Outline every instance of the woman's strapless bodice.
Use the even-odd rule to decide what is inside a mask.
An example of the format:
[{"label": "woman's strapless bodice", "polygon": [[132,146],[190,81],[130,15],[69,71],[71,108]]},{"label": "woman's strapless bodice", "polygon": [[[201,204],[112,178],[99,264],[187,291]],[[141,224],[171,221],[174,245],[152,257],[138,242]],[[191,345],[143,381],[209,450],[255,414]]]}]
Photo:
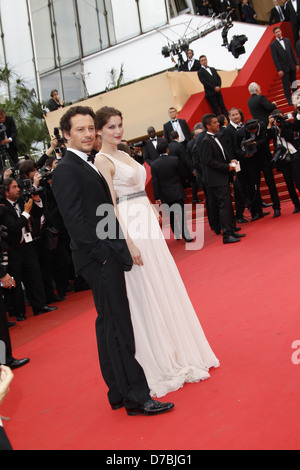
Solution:
[{"label": "woman's strapless bodice", "polygon": [[127,195],[145,190],[146,176],[146,171],[144,167],[140,164],[134,160],[132,166],[117,159],[113,157],[108,154],[100,152],[99,155],[104,155],[113,163],[115,168],[115,172],[113,178],[113,183],[117,198]]}]

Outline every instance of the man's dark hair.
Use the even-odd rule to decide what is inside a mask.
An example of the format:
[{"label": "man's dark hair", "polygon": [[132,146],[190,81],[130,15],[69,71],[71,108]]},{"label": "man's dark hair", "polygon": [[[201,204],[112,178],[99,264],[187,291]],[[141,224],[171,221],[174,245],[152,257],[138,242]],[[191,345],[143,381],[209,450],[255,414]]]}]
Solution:
[{"label": "man's dark hair", "polygon": [[176,140],[179,136],[178,132],[174,130],[172,130],[170,135],[172,140]]},{"label": "man's dark hair", "polygon": [[65,131],[69,134],[71,127],[71,119],[75,116],[79,114],[84,115],[90,115],[93,119],[95,122],[95,114],[92,108],[88,107],[80,106],[74,106],[69,109],[62,117],[60,121],[60,128],[62,132]]},{"label": "man's dark hair", "polygon": [[37,163],[33,160],[29,159],[20,163],[19,167],[20,175],[21,179],[26,178],[31,171],[37,170]]},{"label": "man's dark hair", "polygon": [[202,117],[202,123],[205,129],[207,129],[207,125],[210,125],[213,118],[216,118],[216,115],[214,114],[207,114]]},{"label": "man's dark hair", "polygon": [[168,143],[167,139],[163,138],[164,139],[161,139],[157,146],[157,149],[156,149],[159,154],[167,153],[166,152],[166,151],[168,147]]},{"label": "man's dark hair", "polygon": [[281,29],[279,26],[276,26],[273,28],[273,32],[274,34],[276,30]]},{"label": "man's dark hair", "polygon": [[15,179],[11,177],[8,177],[3,180],[3,181],[0,192],[1,192],[1,197],[5,197],[5,192],[8,191],[9,191],[10,186]]}]

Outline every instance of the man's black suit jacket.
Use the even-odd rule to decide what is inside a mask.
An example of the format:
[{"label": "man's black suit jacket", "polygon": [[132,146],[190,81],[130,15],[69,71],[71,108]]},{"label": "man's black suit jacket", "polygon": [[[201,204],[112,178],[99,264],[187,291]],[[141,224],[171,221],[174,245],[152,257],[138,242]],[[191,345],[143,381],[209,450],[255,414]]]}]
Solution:
[{"label": "man's black suit jacket", "polygon": [[0,200],[0,204],[4,205],[3,212],[1,219],[1,223],[7,227],[7,231],[8,235],[6,240],[6,242],[10,248],[16,247],[20,244],[22,237],[22,229],[25,227],[32,232],[33,239],[35,234],[34,231],[37,227],[37,221],[39,221],[41,216],[43,212],[43,208],[38,207],[34,202],[31,210],[30,215],[29,221],[22,213],[24,209],[24,200],[21,198],[18,199],[18,204],[20,208],[21,212],[20,218],[18,215],[15,208],[12,205],[5,197]]},{"label": "man's black suit jacket", "polygon": [[202,158],[204,170],[206,178],[206,183],[208,187],[228,186],[230,182],[229,173],[230,166],[229,168],[230,159],[223,146],[224,151],[226,159],[225,159],[221,149],[217,142],[215,141],[214,137],[207,133],[202,142],[201,149],[202,147]]},{"label": "man's black suit jacket", "polygon": [[284,9],[288,18],[292,25],[295,24],[297,24],[300,20],[300,0],[297,0],[297,14],[290,0],[285,4],[285,8]]},{"label": "man's black suit jacket", "polygon": [[268,100],[267,99],[264,95],[252,94],[248,100],[248,106],[253,119],[257,119],[261,121],[265,122],[266,125],[269,121],[268,118],[272,111],[276,109],[276,105]]},{"label": "man's black suit jacket", "polygon": [[[148,139],[144,147],[144,156],[145,162],[147,162],[151,167],[151,165],[159,156],[159,155],[154,145],[153,144],[151,139]],[[161,137],[157,137],[157,145],[163,140]]]},{"label": "man's black suit jacket", "polygon": [[[269,24],[270,26],[273,22],[273,19],[275,24],[281,22],[282,20],[280,17],[280,15],[276,7],[273,7],[271,10],[269,20]],[[278,7],[281,9],[283,16],[285,19],[286,22],[287,20],[284,8],[280,6]]]},{"label": "man's black suit jacket", "polygon": [[[64,157],[53,172],[52,185],[53,192],[66,227],[70,235],[72,254],[75,270],[78,272],[93,261],[103,264],[111,254],[122,264],[124,270],[130,270],[132,266],[132,259],[121,231],[113,210],[113,202],[107,182],[102,175],[69,149]],[[112,231],[111,235],[103,239],[98,238],[96,231],[98,222],[103,222],[108,219],[109,227]],[[109,210],[109,215],[104,211],[105,207]]]},{"label": "man's black suit jacket", "polygon": [[221,87],[221,78],[215,68],[211,67],[208,68],[212,71],[212,75],[203,67],[201,67],[198,72],[198,77],[204,87],[205,94],[207,97],[212,96],[215,94],[215,87]]},{"label": "man's black suit jacket", "polygon": [[6,115],[4,123],[4,125],[6,128],[6,134],[7,138],[12,138],[12,142],[9,143],[8,149],[7,149],[9,154],[15,163],[17,162],[18,154],[17,132],[17,130],[15,122],[12,116],[10,116]]},{"label": "man's black suit jacket", "polygon": [[[185,119],[177,119],[187,142],[193,138],[192,133]],[[171,134],[174,129],[172,124],[170,120],[163,125],[163,129],[164,137],[169,141],[167,142],[171,142]]]},{"label": "man's black suit jacket", "polygon": [[196,72],[200,69],[201,65],[199,60],[195,59],[193,64],[190,70],[189,68],[188,61],[184,62],[180,67],[179,65],[179,71]]},{"label": "man's black suit jacket", "polygon": [[152,180],[154,194],[155,200],[160,200],[163,202],[167,203],[184,199],[186,196],[181,182],[180,169],[180,163],[178,158],[165,154],[159,157],[151,166]]},{"label": "man's black suit jacket", "polygon": [[294,52],[290,41],[287,37],[283,39],[286,49],[285,51],[277,39],[272,42],[270,46],[273,60],[275,66],[277,71],[281,71],[286,72],[295,71],[298,62]]}]

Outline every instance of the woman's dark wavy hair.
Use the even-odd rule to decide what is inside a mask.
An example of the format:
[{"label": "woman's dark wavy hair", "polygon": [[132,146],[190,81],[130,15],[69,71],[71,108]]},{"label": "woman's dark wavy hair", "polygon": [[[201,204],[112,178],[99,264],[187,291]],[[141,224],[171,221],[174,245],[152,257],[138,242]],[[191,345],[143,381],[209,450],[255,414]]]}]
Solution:
[{"label": "woman's dark wavy hair", "polygon": [[117,108],[111,107],[106,106],[101,108],[96,112],[95,125],[97,130],[102,129],[105,124],[107,123],[110,118],[114,116],[118,116],[123,120],[122,112],[116,109]]}]

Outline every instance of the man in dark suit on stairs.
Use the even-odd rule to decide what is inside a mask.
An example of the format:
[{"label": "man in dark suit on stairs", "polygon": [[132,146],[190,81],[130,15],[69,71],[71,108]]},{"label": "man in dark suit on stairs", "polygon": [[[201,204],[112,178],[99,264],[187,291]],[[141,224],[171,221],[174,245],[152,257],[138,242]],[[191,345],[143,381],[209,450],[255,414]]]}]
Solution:
[{"label": "man in dark suit on stairs", "polygon": [[291,92],[291,87],[293,92],[297,91],[296,75],[296,71],[299,71],[299,64],[295,54],[292,47],[290,40],[287,38],[283,38],[281,29],[278,27],[274,27],[273,31],[274,33],[275,39],[270,45],[273,61],[279,76],[281,78],[285,97],[289,105],[292,105]]},{"label": "man in dark suit on stairs", "polygon": [[280,22],[283,21],[287,21],[287,19],[285,15],[285,11],[279,0],[273,0],[274,7],[271,10],[269,20],[269,25],[270,25],[274,22],[275,24]]},{"label": "man in dark suit on stairs", "polygon": [[212,67],[208,67],[207,57],[204,55],[200,56],[200,61],[201,67],[198,72],[198,77],[201,83],[203,84],[206,98],[209,102],[211,106],[213,113],[217,116],[223,114],[228,118],[228,112],[225,106],[221,90],[221,78],[216,69]]}]

